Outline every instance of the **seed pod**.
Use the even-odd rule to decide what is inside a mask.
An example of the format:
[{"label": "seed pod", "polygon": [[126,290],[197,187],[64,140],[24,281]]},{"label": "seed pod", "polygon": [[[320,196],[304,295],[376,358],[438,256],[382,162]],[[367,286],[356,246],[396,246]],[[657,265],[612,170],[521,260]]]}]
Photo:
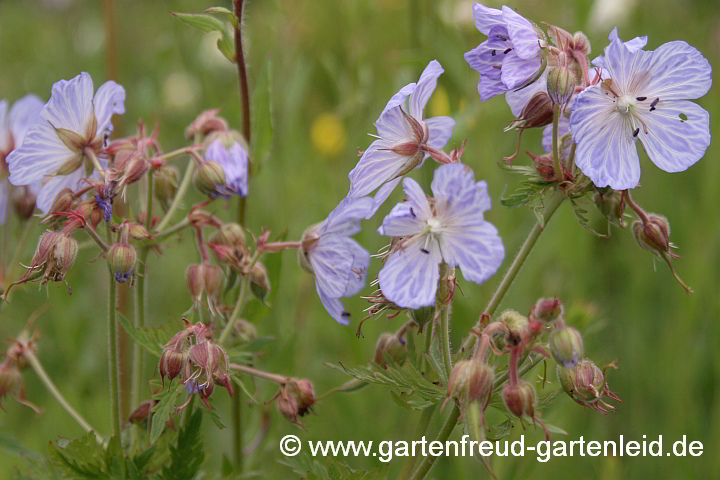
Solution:
[{"label": "seed pod", "polygon": [[403,363],[407,355],[407,347],[403,339],[392,333],[382,333],[379,337],[376,343],[376,348],[374,360],[378,365],[385,366],[387,365],[387,361],[386,357],[388,357],[394,362],[399,364]]},{"label": "seed pod", "polygon": [[132,274],[135,264],[137,256],[135,250],[132,246],[125,244],[119,243],[111,246],[107,254],[108,262],[112,271],[115,276],[116,281],[122,283],[128,280]]},{"label": "seed pod", "polygon": [[503,390],[503,397],[505,404],[509,411],[520,418],[526,415],[532,418],[535,412],[535,400],[536,396],[532,384],[525,380],[521,380],[516,384],[506,384]]},{"label": "seed pod", "polygon": [[474,359],[458,361],[452,371],[451,376],[448,382],[448,396],[457,400],[463,409],[476,400],[485,400],[492,390],[494,378],[494,373],[492,368],[485,363]]},{"label": "seed pod", "polygon": [[577,81],[575,76],[572,71],[564,67],[557,67],[550,70],[547,79],[547,87],[550,98],[555,105],[563,105],[568,102],[574,92]]},{"label": "seed pod", "polygon": [[564,307],[562,301],[558,299],[553,298],[551,299],[539,299],[534,306],[532,310],[535,319],[549,323],[563,316]]},{"label": "seed pod", "polygon": [[584,349],[582,336],[579,331],[569,326],[566,326],[553,330],[549,336],[549,344],[552,355],[557,363],[568,368],[574,367],[583,357]]},{"label": "seed pod", "polygon": [[225,186],[226,178],[223,168],[217,163],[209,161],[205,161],[197,167],[193,175],[193,183],[197,190],[204,194],[215,198],[218,194],[222,192]]},{"label": "seed pod", "polygon": [[173,349],[165,349],[160,359],[159,366],[159,370],[162,381],[166,376],[171,380],[179,376],[184,372],[188,357],[187,353]]}]

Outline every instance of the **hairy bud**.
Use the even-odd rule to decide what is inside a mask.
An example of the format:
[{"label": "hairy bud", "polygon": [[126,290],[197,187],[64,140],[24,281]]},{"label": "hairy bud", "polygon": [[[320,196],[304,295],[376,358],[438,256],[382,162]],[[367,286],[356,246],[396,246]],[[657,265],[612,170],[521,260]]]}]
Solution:
[{"label": "hairy bud", "polygon": [[670,243],[669,241],[670,227],[669,223],[665,217],[655,214],[649,214],[647,223],[638,220],[633,223],[632,227],[635,238],[639,246],[654,253],[670,253]]},{"label": "hairy bud", "polygon": [[163,381],[165,377],[169,378],[171,380],[177,377],[183,373],[188,359],[187,353],[181,350],[179,351],[174,348],[166,348],[161,356],[159,364],[159,372]]},{"label": "hairy bud", "polygon": [[453,368],[451,376],[448,382],[448,396],[454,399],[460,404],[461,408],[465,408],[471,403],[477,400],[484,400],[491,393],[494,379],[494,373],[492,368],[485,363],[475,359],[461,360]]},{"label": "hairy bud", "polygon": [[508,131],[514,128],[521,129],[543,127],[552,123],[553,116],[552,105],[552,101],[546,92],[538,92],[532,96],[524,108],[520,117],[514,120],[504,131]]},{"label": "hairy bud", "polygon": [[379,337],[376,343],[376,348],[374,360],[377,365],[386,366],[388,358],[394,362],[399,364],[403,363],[407,355],[407,347],[403,339],[392,333],[382,333]]},{"label": "hairy bud", "polygon": [[309,380],[305,379],[295,380],[294,385],[296,389],[296,393],[298,410],[298,415],[303,416],[308,413],[316,401],[316,398],[313,385]]},{"label": "hairy bud", "polygon": [[266,267],[262,263],[257,262],[253,267],[250,273],[250,278],[253,284],[257,285],[266,292],[270,291],[271,287],[269,279],[269,275]]},{"label": "hairy bud", "polygon": [[235,248],[240,248],[245,246],[245,240],[246,242],[245,233],[243,227],[236,223],[225,223],[209,237],[209,243]]},{"label": "hairy bud", "polygon": [[20,219],[25,220],[31,218],[34,212],[36,203],[36,196],[32,193],[28,187],[24,186],[13,189],[11,198],[11,202],[14,212]]},{"label": "hairy bud", "polygon": [[179,171],[174,167],[170,166],[166,166],[155,170],[153,177],[154,195],[166,211],[176,194],[178,187]]},{"label": "hairy bud", "polygon": [[557,319],[562,317],[564,310],[563,304],[561,300],[552,298],[554,299],[539,299],[533,307],[532,312],[535,319],[550,323]]},{"label": "hairy bud", "polygon": [[626,225],[624,218],[625,207],[626,207],[624,196],[620,191],[613,190],[608,188],[609,191],[600,191],[596,192],[593,198],[594,203],[603,215],[612,223],[621,227],[625,227]]},{"label": "hairy bud", "polygon": [[583,338],[579,331],[574,328],[568,326],[564,326],[554,330],[549,336],[549,344],[552,355],[556,362],[568,368],[575,366],[582,359],[584,352]]},{"label": "hairy bud", "polygon": [[211,197],[215,198],[218,194],[224,190],[226,179],[225,173],[222,167],[217,163],[210,161],[205,161],[197,167],[193,175],[193,183],[196,189],[202,193]]},{"label": "hairy bud", "polygon": [[565,67],[557,67],[550,70],[548,75],[547,82],[548,93],[553,103],[559,105],[563,105],[568,102],[574,92],[577,81],[573,72]]},{"label": "hairy bud", "polygon": [[116,281],[122,283],[126,281],[131,277],[137,257],[134,247],[127,244],[119,243],[111,246],[107,254],[108,262],[111,270],[115,276]]},{"label": "hairy bud", "polygon": [[503,390],[503,399],[506,406],[510,412],[521,418],[526,415],[530,417],[534,417],[535,411],[535,405],[536,395],[532,384],[525,380],[521,380],[516,384],[506,384]]}]

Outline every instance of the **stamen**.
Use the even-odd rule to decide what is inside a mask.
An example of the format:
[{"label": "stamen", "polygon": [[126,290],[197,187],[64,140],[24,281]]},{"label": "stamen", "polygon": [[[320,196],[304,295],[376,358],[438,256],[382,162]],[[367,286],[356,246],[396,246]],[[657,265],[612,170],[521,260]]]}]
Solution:
[{"label": "stamen", "polygon": [[411,206],[410,211],[411,215],[415,218],[416,218],[416,215],[413,208]]},{"label": "stamen", "polygon": [[502,67],[498,65],[494,65],[491,67],[499,70],[502,68]]},{"label": "stamen", "polygon": [[658,96],[650,105],[650,110],[651,112],[655,110],[656,105],[658,104],[660,100]]},{"label": "stamen", "polygon": [[641,97],[636,97],[636,100],[639,101],[644,101],[648,98],[643,96]]},{"label": "stamen", "polygon": [[639,133],[640,129],[639,126],[638,129],[637,127],[633,133],[633,137],[637,137]]},{"label": "stamen", "polygon": [[426,248],[422,248],[420,249],[422,253],[427,254],[431,253],[428,251],[430,250],[424,249]]},{"label": "stamen", "polygon": [[496,50],[492,50],[491,52],[491,56],[495,56],[496,54]]},{"label": "stamen", "polygon": [[512,48],[508,48],[502,53],[507,54],[511,51],[512,51]]},{"label": "stamen", "polygon": [[497,37],[498,38],[504,41],[505,41],[509,40],[505,37],[501,35],[496,35]]}]

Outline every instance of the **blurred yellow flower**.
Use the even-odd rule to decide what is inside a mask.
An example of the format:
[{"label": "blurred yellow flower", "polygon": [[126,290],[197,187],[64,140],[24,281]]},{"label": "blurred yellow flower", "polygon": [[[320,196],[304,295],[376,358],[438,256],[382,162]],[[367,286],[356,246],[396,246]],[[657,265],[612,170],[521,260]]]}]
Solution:
[{"label": "blurred yellow flower", "polygon": [[338,115],[330,112],[319,114],[313,121],[311,127],[311,140],[314,148],[322,154],[328,156],[335,156],[341,153],[344,149],[347,143],[347,133],[342,120]]},{"label": "blurred yellow flower", "polygon": [[430,99],[429,104],[430,113],[429,117],[444,116],[450,116],[450,104],[448,92],[442,85],[438,85],[435,90],[434,93]]}]

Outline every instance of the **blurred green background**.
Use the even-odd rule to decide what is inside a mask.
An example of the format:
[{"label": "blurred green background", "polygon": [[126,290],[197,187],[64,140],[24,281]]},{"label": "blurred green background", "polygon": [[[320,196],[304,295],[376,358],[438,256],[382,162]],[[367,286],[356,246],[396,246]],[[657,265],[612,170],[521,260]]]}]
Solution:
[{"label": "blurred green background", "polygon": [[[720,473],[720,326],[720,280],[719,151],[716,142],[698,164],[685,173],[667,174],[654,167],[642,152],[643,181],[634,198],[648,210],[666,215],[672,224],[672,241],[680,246],[676,268],[697,293],[686,295],[663,263],[654,271],[651,255],[635,245],[630,231],[614,229],[611,239],[597,238],[579,226],[567,204],[552,221],[501,307],[527,311],[540,295],[564,298],[573,323],[586,328],[586,354],[601,364],[618,358],[621,370],[610,373],[610,386],[624,399],[616,414],[605,416],[581,408],[563,395],[544,416],[570,433],[569,439],[608,440],[665,437],[665,448],[683,436],[703,442],[705,453],[700,458],[555,458],[542,465],[532,458],[495,460],[499,478],[613,479],[618,478],[709,479]],[[348,190],[347,173],[356,163],[356,148],[367,148],[375,119],[391,95],[417,77],[429,60],[436,59],[446,68],[428,108],[431,115],[452,115],[458,120],[450,146],[468,140],[464,161],[489,183],[495,207],[488,215],[503,237],[510,258],[535,220],[530,210],[502,208],[497,199],[515,182],[495,164],[514,149],[515,135],[501,132],[512,116],[502,97],[481,104],[475,90],[477,75],[465,64],[462,54],[486,38],[474,29],[469,0],[256,0],[248,4],[246,21],[251,87],[272,63],[273,149],[269,160],[251,182],[247,223],[254,233],[265,227],[296,240],[307,226],[323,219]],[[235,129],[242,130],[235,70],[215,49],[215,37],[191,29],[169,16],[168,11],[198,12],[215,5],[230,6],[228,1],[126,1],[115,2],[116,80],[127,88],[126,112],[117,134],[131,134],[137,118],[157,127],[165,150],[184,146],[183,129],[203,109],[219,107]],[[31,312],[48,302],[52,308],[39,319],[39,357],[65,396],[102,432],[108,432],[105,296],[106,272],[102,263],[88,263],[96,254],[85,249],[68,276],[72,297],[63,284],[38,289],[32,285],[17,288],[11,304],[0,311],[0,337],[15,337]],[[79,0],[3,0],[0,4],[0,97],[12,101],[31,91],[47,99],[52,83],[88,70],[98,86],[108,78],[110,66],[105,23],[107,2]],[[377,334],[399,328],[405,318],[366,321],[364,339],[355,338],[355,327],[341,327],[326,314],[316,296],[312,278],[296,267],[293,252],[286,253],[273,312],[257,324],[259,334],[276,337],[257,364],[263,369],[311,379],[319,393],[348,380],[323,363],[362,364],[373,355]],[[720,10],[715,0],[519,0],[510,4],[530,19],[588,33],[596,56],[602,50],[611,27],[617,24],[622,39],[648,34],[650,50],[669,40],[683,39],[698,48],[714,66],[720,65]],[[398,407],[384,388],[369,387],[353,395],[337,394],[318,404],[302,432],[279,416],[272,407],[245,407],[246,443],[254,437],[263,410],[272,413],[269,436],[249,459],[249,469],[263,471],[263,478],[296,478],[289,468],[279,464],[278,440],[290,432],[305,440],[410,440],[418,414]],[[41,417],[7,398],[0,416],[2,444],[15,440],[29,449],[45,453],[48,441],[82,434],[28,369],[25,375],[28,398],[46,410]],[[184,268],[195,253],[188,234],[184,242],[149,260],[150,323],[158,325],[177,318],[191,306],[184,282]],[[500,279],[500,274],[482,286],[461,282],[464,295],[457,296],[452,325],[454,343],[459,344]],[[441,458],[429,478],[483,478],[488,473],[470,458]],[[230,455],[231,433],[205,422],[207,454],[205,470],[218,470],[223,454]],[[385,242],[374,231],[390,202],[357,238],[372,252]],[[7,478],[20,459],[10,451],[0,450],[0,478]],[[717,87],[698,102],[714,117],[720,113],[720,95]],[[348,464],[363,470],[380,464],[377,458],[348,458]],[[228,423],[231,405],[220,391],[214,403]],[[346,302],[357,324],[366,305],[358,298]],[[539,152],[540,131],[527,134],[522,147]],[[591,207],[592,227],[604,231],[606,222]],[[271,399],[272,386],[258,382],[258,398]],[[223,218],[233,218],[235,204],[215,207]],[[428,186],[432,166],[414,174]],[[392,461],[389,478],[395,478],[404,460]],[[38,228],[22,259],[29,263]],[[541,432],[530,430],[528,439],[541,440]],[[429,433],[433,437],[441,417],[437,415]]]}]

